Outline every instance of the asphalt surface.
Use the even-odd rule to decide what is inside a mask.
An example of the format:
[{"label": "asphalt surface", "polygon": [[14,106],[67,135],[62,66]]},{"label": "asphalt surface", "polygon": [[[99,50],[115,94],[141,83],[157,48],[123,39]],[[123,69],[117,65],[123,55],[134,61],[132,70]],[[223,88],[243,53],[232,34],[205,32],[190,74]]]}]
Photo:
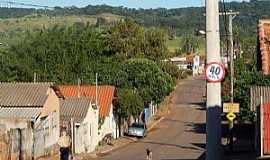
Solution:
[{"label": "asphalt surface", "polygon": [[104,160],[142,160],[146,159],[146,149],[148,148],[152,150],[153,156],[153,160],[180,160],[203,159],[205,150],[205,141],[206,137],[205,130],[205,121],[206,117],[205,112],[205,107],[203,97],[205,93],[205,81],[201,78],[189,78],[181,82],[176,89],[175,93],[173,96],[170,107],[170,113],[151,131],[149,133],[146,138],[142,139],[135,143],[130,144],[124,147],[102,156],[97,159]]}]

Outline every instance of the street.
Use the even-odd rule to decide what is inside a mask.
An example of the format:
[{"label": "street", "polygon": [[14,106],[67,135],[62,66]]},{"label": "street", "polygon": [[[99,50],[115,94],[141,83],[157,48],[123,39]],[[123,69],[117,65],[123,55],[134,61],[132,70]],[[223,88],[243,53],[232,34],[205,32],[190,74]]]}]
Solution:
[{"label": "street", "polygon": [[124,147],[107,154],[99,157],[98,159],[103,160],[126,160],[130,159],[135,160],[141,160],[146,159],[146,149],[149,148],[153,153],[153,160],[182,160],[201,159],[204,157],[205,147],[205,141],[206,137],[205,132],[205,107],[203,97],[205,93],[205,81],[202,77],[200,78],[192,78],[192,77],[181,81],[177,87],[171,101],[169,114],[165,118],[165,119],[149,132],[146,138],[142,139],[135,143],[133,143]]}]

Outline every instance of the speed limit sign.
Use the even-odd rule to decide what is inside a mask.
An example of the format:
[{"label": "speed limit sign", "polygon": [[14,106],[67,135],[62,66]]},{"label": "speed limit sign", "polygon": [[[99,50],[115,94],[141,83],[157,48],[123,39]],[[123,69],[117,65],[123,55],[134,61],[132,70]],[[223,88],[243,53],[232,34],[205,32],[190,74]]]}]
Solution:
[{"label": "speed limit sign", "polygon": [[205,74],[206,78],[209,82],[213,82],[213,83],[217,82],[221,82],[224,79],[225,75],[225,69],[223,64],[218,62],[211,62],[207,64],[205,70]]}]

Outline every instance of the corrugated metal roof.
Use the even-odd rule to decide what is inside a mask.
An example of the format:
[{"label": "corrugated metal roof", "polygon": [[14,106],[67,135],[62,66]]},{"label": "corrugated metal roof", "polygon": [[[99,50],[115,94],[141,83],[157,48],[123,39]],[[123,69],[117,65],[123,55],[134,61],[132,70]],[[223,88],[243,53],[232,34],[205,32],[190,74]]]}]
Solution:
[{"label": "corrugated metal roof", "polygon": [[[115,89],[115,87],[113,86],[105,85],[102,85],[98,86],[98,97],[99,113],[101,117],[109,116],[110,110],[113,100]],[[77,97],[78,95],[83,96],[91,97],[95,98],[96,96],[96,88],[93,84],[93,86],[89,85],[83,85],[79,87],[75,85],[61,85],[63,86],[58,86],[58,87],[60,94],[64,96],[65,97]]]},{"label": "corrugated metal roof", "polygon": [[31,120],[32,119],[36,119],[38,117],[42,110],[42,108],[27,108],[25,107],[17,108],[3,107],[5,108],[0,108],[0,118],[6,118],[27,119]]},{"label": "corrugated metal roof", "polygon": [[50,86],[52,86],[52,83],[0,83],[0,106],[5,107],[32,107],[30,106],[37,107],[42,107],[44,104],[47,98],[47,93]]},{"label": "corrugated metal roof", "polygon": [[82,122],[82,121],[86,116],[90,106],[91,100],[90,98],[86,97],[79,97],[81,98],[75,97],[67,97],[69,98],[61,99],[60,102],[60,119],[63,120],[71,120],[72,117],[75,122]]}]

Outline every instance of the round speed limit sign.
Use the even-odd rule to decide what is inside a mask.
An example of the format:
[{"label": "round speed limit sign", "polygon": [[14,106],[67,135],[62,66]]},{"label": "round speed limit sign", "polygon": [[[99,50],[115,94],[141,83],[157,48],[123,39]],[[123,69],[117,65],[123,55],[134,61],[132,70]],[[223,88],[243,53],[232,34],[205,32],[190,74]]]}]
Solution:
[{"label": "round speed limit sign", "polygon": [[206,79],[210,82],[216,83],[214,82],[220,82],[224,79],[225,75],[225,69],[223,64],[218,62],[211,62],[206,65],[205,72]]}]

